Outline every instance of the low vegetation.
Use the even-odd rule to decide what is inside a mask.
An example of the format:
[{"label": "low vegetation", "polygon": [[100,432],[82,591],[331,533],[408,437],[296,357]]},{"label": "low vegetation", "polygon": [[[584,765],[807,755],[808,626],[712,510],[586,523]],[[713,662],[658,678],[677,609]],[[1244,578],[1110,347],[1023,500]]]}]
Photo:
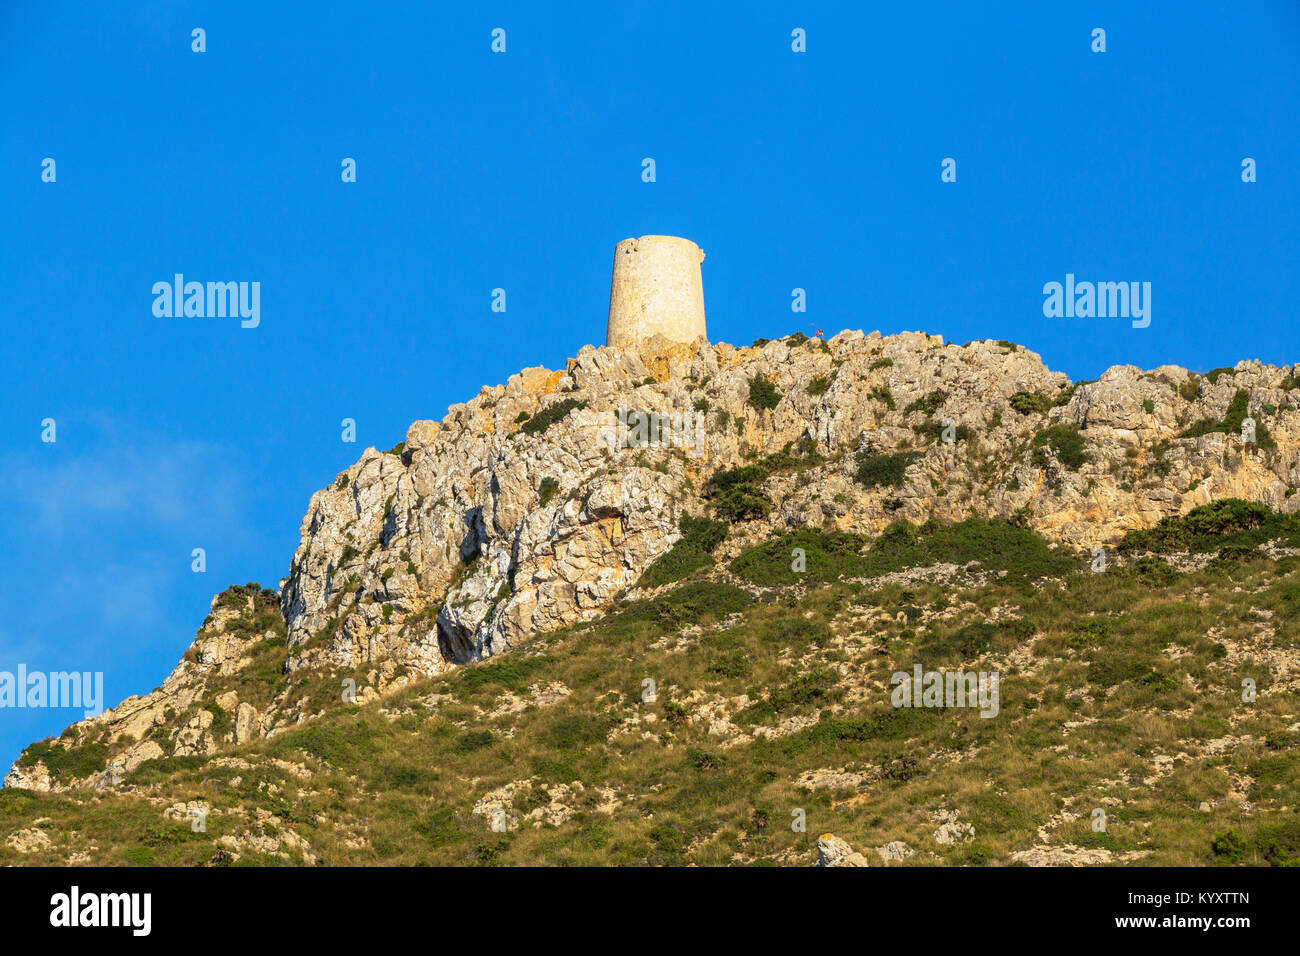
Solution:
[{"label": "low vegetation", "polygon": [[1295,514],[1276,514],[1263,505],[1229,497],[1196,508],[1181,516],[1164,519],[1153,528],[1129,532],[1117,548],[1124,553],[1188,551],[1195,553],[1216,552],[1224,548],[1241,547],[1254,548],[1267,541],[1276,541],[1286,546],[1300,547],[1300,517]]},{"label": "low vegetation", "polygon": [[1078,470],[1087,461],[1086,442],[1079,427],[1072,423],[1057,423],[1036,433],[1031,443],[1034,448],[1032,462],[1039,467],[1047,467],[1050,463],[1046,452],[1049,448],[1055,455],[1057,461],[1069,470]]},{"label": "low vegetation", "polygon": [[[1249,393],[1243,389],[1238,389],[1225,412],[1221,420],[1203,419],[1195,423],[1183,432],[1180,437],[1197,437],[1212,433],[1222,433],[1230,435],[1241,435],[1242,426],[1249,413]],[[1276,443],[1261,420],[1255,420],[1255,445],[1261,449],[1276,449]],[[1218,372],[1233,372],[1229,369]]]},{"label": "low vegetation", "polygon": [[543,409],[520,424],[519,433],[529,435],[536,435],[543,432],[552,425],[562,420],[575,410],[587,407],[587,403],[583,400],[571,399],[564,399]]},{"label": "low vegetation", "polygon": [[1010,398],[1009,403],[1013,410],[1023,415],[1027,415],[1035,413],[1044,414],[1053,406],[1052,400],[1043,394],[1024,391],[1015,392]]},{"label": "low vegetation", "polygon": [[867,488],[882,487],[900,487],[904,484],[906,470],[923,455],[919,452],[877,453],[863,452],[856,457],[858,466],[855,475],[857,482]]},{"label": "low vegetation", "polygon": [[772,503],[762,487],[767,480],[777,474],[800,471],[821,464],[825,459],[810,445],[794,450],[788,444],[782,451],[762,458],[751,464],[718,471],[708,480],[703,495],[710,500],[718,518],[735,522],[745,521],[763,517],[771,511]]},{"label": "low vegetation", "polygon": [[[1218,554],[1231,544],[1288,538],[1294,519],[1228,500],[1128,538],[1125,559],[1096,574],[1083,556],[1050,546],[1031,530],[998,520],[893,525],[874,537],[804,528],[749,547],[722,566],[702,566],[650,598],[623,601],[614,612],[362,705],[325,704],[315,720],[223,755],[159,758],[138,768],[123,789],[54,794],[0,789],[0,832],[41,829],[50,841],[26,853],[0,843],[0,863],[53,864],[84,851],[91,862],[130,866],[314,863],[334,865],[808,865],[816,859],[816,835],[831,831],[877,863],[875,848],[902,842],[913,854],[890,865],[1008,865],[1034,852],[1101,852],[1104,861],[1157,865],[1294,865],[1300,862],[1300,774],[1292,690],[1274,688],[1278,673],[1266,661],[1300,648],[1300,559],[1249,552],[1194,569],[1175,571],[1174,549]],[[1001,671],[997,717],[970,707],[894,708],[889,700],[892,675],[914,667]],[[707,555],[724,547],[728,528],[708,518],[687,518],[682,539]],[[28,750],[73,776],[98,753],[57,754],[55,741]],[[210,809],[204,833],[162,810],[194,801]],[[972,832],[941,843],[936,818],[952,811]],[[1106,807],[1107,830],[1092,832],[1092,807]],[[932,582],[924,571],[937,562],[956,566]],[[796,809],[807,817],[803,832],[786,825]],[[1243,701],[1245,678],[1257,683],[1258,697]],[[492,811],[502,812],[505,830],[492,830]]]},{"label": "low vegetation", "polygon": [[700,569],[714,565],[713,553],[726,537],[730,529],[730,522],[683,514],[678,524],[682,536],[671,549],[650,565],[637,583],[637,587],[654,587],[680,580]]},{"label": "low vegetation", "polygon": [[748,401],[751,406],[759,410],[774,409],[779,405],[782,396],[773,383],[760,373],[751,378],[749,384],[749,394]]}]

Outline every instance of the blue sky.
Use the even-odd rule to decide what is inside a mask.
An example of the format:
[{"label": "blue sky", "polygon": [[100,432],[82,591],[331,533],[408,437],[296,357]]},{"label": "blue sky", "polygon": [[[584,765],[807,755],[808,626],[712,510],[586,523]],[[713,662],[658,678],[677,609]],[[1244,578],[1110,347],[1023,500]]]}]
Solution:
[{"label": "blue sky", "polygon": [[[103,670],[108,704],[157,686],[190,642],[214,592],[253,579],[272,586],[287,572],[307,499],[370,445],[393,446],[413,419],[432,418],[527,365],[559,366],[585,344],[603,342],[613,246],[626,236],[680,234],[701,244],[710,338],[735,343],[817,329],[924,330],[954,341],[1001,337],[1022,343],[1074,378],[1094,378],[1113,363],[1211,368],[1245,359],[1300,361],[1294,326],[1300,220],[1300,4],[1285,0],[1228,3],[720,4],[653,2],[464,5],[223,2],[35,3],[0,4],[0,192],[4,333],[0,427],[0,670]],[[1138,330],[1122,319],[1044,319],[1042,286],[1070,272],[1082,279],[1152,283],[1152,325]],[[237,319],[155,318],[151,286],[180,272],[190,279],[261,282],[261,325],[243,330]],[[0,764],[77,717],[72,711],[0,710]],[[792,288],[807,289],[807,315],[790,312]],[[207,573],[190,572],[191,548],[207,549]],[[340,441],[341,419],[357,420],[357,444]],[[356,158],[357,183],[340,182],[342,158]],[[42,419],[57,420],[57,443],[40,442]],[[943,158],[957,160],[957,182],[940,183]],[[1258,182],[1241,182],[1242,158],[1256,160]],[[793,28],[807,30],[807,53],[791,52]],[[192,28],[206,29],[206,53],[191,52]],[[655,158],[657,182],[641,182],[642,158]],[[507,290],[507,312],[489,310],[496,287]],[[506,29],[506,53],[490,52],[495,27]],[[1095,27],[1106,29],[1106,53],[1090,51]],[[56,182],[41,182],[43,158],[56,160]]]}]

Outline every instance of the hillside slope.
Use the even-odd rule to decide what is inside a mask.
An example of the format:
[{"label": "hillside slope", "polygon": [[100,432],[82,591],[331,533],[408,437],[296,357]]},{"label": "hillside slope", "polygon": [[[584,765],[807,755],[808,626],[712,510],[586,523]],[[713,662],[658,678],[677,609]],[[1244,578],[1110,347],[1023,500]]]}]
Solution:
[{"label": "hillside slope", "polygon": [[[842,333],[826,343],[799,336],[742,350],[723,345],[585,349],[561,372],[528,370],[433,422],[415,422],[402,446],[373,450],[312,498],[288,577],[277,592],[249,584],[219,594],[193,645],[163,686],[24,751],[0,792],[7,861],[588,862],[812,862],[818,830],[832,830],[873,857],[926,862],[1284,861],[1294,856],[1296,624],[1300,390],[1295,371],[1246,362],[1199,377],[1180,369],[1111,368],[1097,383],[1072,383],[1009,342],[946,346],[934,336]],[[998,716],[960,708],[893,708],[889,675],[918,665],[1001,673]],[[619,431],[628,411],[684,416],[705,426],[656,442]],[[1114,825],[1092,833],[1092,811],[1106,809]],[[1212,852],[1211,837],[1236,827],[1242,834]],[[200,805],[208,815],[204,833],[185,822]],[[821,856],[844,859],[846,848],[828,839]],[[1242,701],[1244,678],[1256,681],[1258,699]]]},{"label": "hillside slope", "polygon": [[[44,793],[10,788],[0,791],[0,862],[144,864],[811,864],[820,857],[870,864],[1294,863],[1300,860],[1300,712],[1300,522],[1230,501],[1164,527],[1158,539],[1134,534],[1107,572],[1009,522],[977,520],[920,528],[901,523],[874,540],[819,529],[739,550],[604,617],[531,640],[509,655],[420,681],[370,704],[336,705],[298,728],[215,752],[149,759],[113,787]],[[973,708],[893,708],[890,675],[916,665],[1001,672],[995,717]],[[808,570],[793,576],[786,546],[804,548]],[[1257,698],[1242,700],[1246,679],[1256,681]]]}]

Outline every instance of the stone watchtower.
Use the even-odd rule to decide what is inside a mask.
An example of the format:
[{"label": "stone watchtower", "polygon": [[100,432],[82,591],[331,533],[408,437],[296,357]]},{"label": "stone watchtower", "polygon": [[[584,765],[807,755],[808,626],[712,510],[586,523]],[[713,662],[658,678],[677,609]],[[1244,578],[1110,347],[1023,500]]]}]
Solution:
[{"label": "stone watchtower", "polygon": [[616,245],[612,276],[607,332],[607,346],[628,346],[657,334],[673,342],[692,342],[706,335],[701,269],[704,253],[695,243],[683,238],[653,235],[626,239]]}]

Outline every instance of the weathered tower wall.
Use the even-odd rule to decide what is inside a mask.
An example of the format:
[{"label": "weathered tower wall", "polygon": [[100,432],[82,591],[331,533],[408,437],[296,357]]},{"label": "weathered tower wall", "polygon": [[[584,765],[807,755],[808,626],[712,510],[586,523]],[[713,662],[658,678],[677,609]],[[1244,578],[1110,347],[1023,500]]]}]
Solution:
[{"label": "weathered tower wall", "polygon": [[671,236],[644,236],[618,242],[614,259],[607,330],[607,345],[626,346],[658,334],[671,341],[688,342],[707,337],[700,265],[705,254],[693,241]]}]

